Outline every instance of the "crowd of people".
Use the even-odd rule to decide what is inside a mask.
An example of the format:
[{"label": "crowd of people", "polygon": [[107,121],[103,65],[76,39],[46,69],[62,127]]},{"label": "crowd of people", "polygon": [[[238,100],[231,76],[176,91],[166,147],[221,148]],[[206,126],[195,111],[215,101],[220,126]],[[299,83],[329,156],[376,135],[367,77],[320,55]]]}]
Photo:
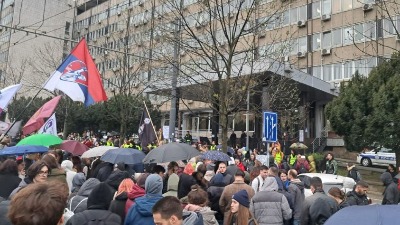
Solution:
[{"label": "crowd of people", "polygon": [[[46,225],[65,224],[69,225],[96,224],[124,225],[149,224],[165,225],[169,224],[206,225],[258,225],[282,224],[287,225],[321,225],[332,215],[343,208],[354,205],[366,205],[371,204],[367,196],[368,185],[353,165],[348,165],[348,184],[344,183],[343,188],[333,187],[326,191],[320,177],[314,176],[306,183],[298,178],[300,173],[319,172],[337,174],[337,164],[332,153],[326,155],[324,165],[317,169],[312,155],[306,157],[293,151],[287,157],[281,152],[278,144],[271,147],[271,166],[264,165],[257,159],[257,148],[250,153],[236,148],[229,161],[213,161],[197,157],[185,162],[171,162],[161,165],[153,164],[145,165],[145,171],[139,171],[130,165],[126,165],[122,162],[115,164],[103,162],[98,158],[83,158],[69,155],[60,150],[52,150],[45,154],[33,154],[23,157],[3,159],[0,165],[0,224],[27,225]],[[397,204],[399,200],[399,191],[394,178],[397,174],[389,170],[380,176],[385,187],[382,204]],[[211,151],[208,146],[197,146],[202,151]],[[311,189],[312,195],[306,197],[305,188]]]}]

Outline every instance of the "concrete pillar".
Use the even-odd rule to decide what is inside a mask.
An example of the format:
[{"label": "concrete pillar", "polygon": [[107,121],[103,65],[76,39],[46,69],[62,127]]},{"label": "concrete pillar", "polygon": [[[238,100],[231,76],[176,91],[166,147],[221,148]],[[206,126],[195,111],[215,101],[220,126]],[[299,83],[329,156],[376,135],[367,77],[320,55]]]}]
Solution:
[{"label": "concrete pillar", "polygon": [[315,133],[316,137],[321,137],[321,133],[324,125],[324,111],[323,104],[319,102],[317,102],[315,106]]}]

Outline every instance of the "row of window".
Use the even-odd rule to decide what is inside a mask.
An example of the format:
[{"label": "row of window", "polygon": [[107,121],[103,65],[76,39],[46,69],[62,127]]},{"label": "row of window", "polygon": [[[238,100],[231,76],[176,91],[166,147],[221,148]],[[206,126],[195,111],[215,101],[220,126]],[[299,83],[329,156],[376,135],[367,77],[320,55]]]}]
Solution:
[{"label": "row of window", "polygon": [[118,25],[117,23],[113,23],[105,26],[101,28],[87,33],[86,36],[87,40],[93,40],[102,37],[106,35],[114,32],[118,30]]}]

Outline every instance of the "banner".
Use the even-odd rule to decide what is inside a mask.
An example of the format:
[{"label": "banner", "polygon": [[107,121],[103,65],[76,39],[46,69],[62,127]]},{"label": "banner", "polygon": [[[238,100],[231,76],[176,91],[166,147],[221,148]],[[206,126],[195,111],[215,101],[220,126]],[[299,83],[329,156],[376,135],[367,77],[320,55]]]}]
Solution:
[{"label": "banner", "polygon": [[58,136],[57,132],[57,128],[56,121],[55,112],[46,122],[38,131],[37,133],[42,134],[50,134],[56,136]]}]

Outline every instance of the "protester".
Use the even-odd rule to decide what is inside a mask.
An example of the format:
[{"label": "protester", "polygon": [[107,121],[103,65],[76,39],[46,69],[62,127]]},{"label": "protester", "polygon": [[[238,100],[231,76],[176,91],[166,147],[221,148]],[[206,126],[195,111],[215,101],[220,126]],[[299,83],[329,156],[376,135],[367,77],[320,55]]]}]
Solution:
[{"label": "protester", "polygon": [[338,210],[342,209],[348,206],[350,206],[348,202],[346,200],[345,202],[345,197],[346,197],[344,192],[337,187],[333,187],[328,191],[328,195],[334,199],[337,203],[338,204],[337,206]]},{"label": "protester", "polygon": [[219,206],[219,201],[221,197],[223,191],[226,185],[223,180],[224,178],[222,174],[218,172],[218,175],[217,173],[209,184],[209,186],[207,190],[209,202],[210,209],[216,212],[215,216],[218,222],[221,224],[223,220],[224,216],[223,211]]},{"label": "protester", "polygon": [[250,158],[245,160],[244,162],[244,166],[246,167],[248,172],[253,171],[251,170],[255,167],[255,163],[256,157],[254,154],[250,154]]},{"label": "protester", "polygon": [[383,183],[385,187],[383,195],[382,205],[397,205],[399,202],[399,189],[398,191],[397,186],[394,182],[392,178],[392,175],[388,172],[384,172],[380,177],[380,178]]},{"label": "protester", "polygon": [[80,189],[83,184],[86,180],[86,176],[82,173],[77,173],[74,177],[72,181],[72,185],[71,194],[76,195],[76,194]]},{"label": "protester", "polygon": [[74,171],[73,170],[73,163],[69,160],[65,160],[61,162],[61,167],[66,173],[66,179],[69,189],[69,193],[73,192],[72,191],[72,182],[74,177],[77,173]]},{"label": "protester", "polygon": [[309,172],[310,168],[310,166],[305,156],[299,154],[297,160],[296,164],[295,165],[295,169],[297,170],[298,174],[307,173]]},{"label": "protester", "polygon": [[289,166],[292,168],[294,168],[296,164],[297,158],[296,150],[292,149],[291,150],[291,154],[286,158],[288,158]]},{"label": "protester", "polygon": [[71,197],[70,198],[67,204],[71,211],[75,213],[82,212],[87,209],[88,199],[88,198],[93,189],[101,182],[95,178],[90,178],[84,182],[81,188],[77,192],[75,196]]},{"label": "protester", "polygon": [[347,166],[347,177],[351,178],[356,182],[360,181],[362,179],[360,174],[359,172],[353,163],[348,163]]},{"label": "protester", "polygon": [[255,193],[259,192],[260,191],[262,186],[265,179],[268,175],[268,167],[263,165],[264,166],[258,167],[260,168],[260,172],[259,176],[258,176],[252,181],[251,185]]},{"label": "protester", "polygon": [[198,213],[187,211],[183,212],[180,200],[175,197],[171,196],[167,196],[158,201],[153,207],[152,210],[153,216],[153,220],[154,224],[159,225],[203,225],[203,219],[200,213]]},{"label": "protester", "polygon": [[240,158],[236,158],[235,160],[235,164],[240,170],[245,171],[246,171],[245,167],[242,162]]},{"label": "protester", "polygon": [[177,174],[173,173],[169,175],[167,186],[167,192],[164,193],[163,196],[172,196],[177,197],[178,186],[179,180],[179,176]]},{"label": "protester", "polygon": [[[228,166],[226,166],[226,168],[225,172],[222,172],[224,176],[224,178],[227,178],[229,175],[230,180],[225,179],[225,182],[229,182],[226,184],[230,184],[234,181],[234,177],[236,173],[239,169],[239,167],[235,164],[235,160],[231,157],[231,159],[232,160],[228,161]],[[218,164],[218,171],[220,172],[225,170],[223,168],[224,162],[222,162]]]},{"label": "protester", "polygon": [[366,194],[368,190],[368,184],[364,181],[361,180],[356,183],[354,190],[351,191],[347,193],[347,200],[346,200],[350,206],[355,205],[367,205],[370,203]]},{"label": "protester", "polygon": [[50,181],[59,181],[64,183],[67,184],[66,177],[66,173],[63,169],[59,168],[58,164],[55,157],[51,154],[47,154],[42,157],[42,161],[46,163],[49,167],[50,172],[48,175],[47,179]]},{"label": "protester", "polygon": [[144,189],[139,186],[139,185],[134,183],[132,187],[132,189],[128,194],[127,196],[128,198],[126,202],[125,209],[125,215],[126,215],[130,208],[134,203],[137,197],[138,198],[144,196],[146,194]]},{"label": "protester", "polygon": [[12,225],[12,224],[9,218],[8,219],[8,214],[10,202],[10,200],[3,200],[5,201],[0,201],[0,224],[3,225]]},{"label": "protester", "polygon": [[292,218],[292,211],[286,198],[284,195],[278,192],[278,185],[275,178],[271,177],[267,177],[265,180],[261,191],[255,194],[250,203],[250,210],[253,214],[259,225],[272,225],[274,224],[279,225],[279,224],[283,225],[284,220],[288,220]]},{"label": "protester", "polygon": [[22,156],[18,156],[16,161],[18,165],[18,172],[19,178],[24,179],[26,175],[26,173],[25,168],[26,164]]},{"label": "protester", "polygon": [[311,173],[315,173],[317,172],[316,163],[313,155],[312,154],[307,157],[307,158],[309,162],[310,167],[308,172]]},{"label": "protester", "polygon": [[14,160],[8,159],[1,163],[0,166],[0,197],[7,200],[13,190],[18,187],[19,183],[21,182],[21,178],[19,178],[18,173],[18,165]]},{"label": "protester", "polygon": [[344,177],[343,182],[343,186],[342,191],[346,194],[354,189],[354,187],[356,184],[356,183],[352,178],[348,177]]},{"label": "protester", "polygon": [[337,166],[338,168],[337,162],[334,158],[333,154],[332,153],[328,153],[326,157],[326,166],[325,173],[328,174],[332,174],[337,175],[337,170],[338,170]]},{"label": "protester", "polygon": [[163,182],[163,194],[167,192],[168,184],[169,177],[173,174],[177,175],[175,174],[178,172],[179,168],[178,163],[174,161],[173,161],[169,163],[167,167],[167,172],[164,177]]},{"label": "protester", "polygon": [[189,211],[196,212],[201,214],[203,218],[204,225],[217,225],[218,223],[215,217],[216,212],[211,210],[211,209],[208,205],[208,197],[207,192],[206,192],[198,185],[192,185],[191,190],[188,195],[188,200],[189,204],[185,206],[184,211]]},{"label": "protester", "polygon": [[180,199],[187,196],[191,189],[189,188],[193,185],[197,184],[197,181],[192,175],[194,171],[194,169],[191,163],[188,163],[185,167],[185,168],[182,174],[180,175],[178,183],[178,190],[177,197]]},{"label": "protester", "polygon": [[13,225],[62,225],[64,221],[63,216],[65,205],[68,195],[68,188],[65,183],[57,182],[39,182],[27,186],[17,193],[11,201],[8,215]]},{"label": "protester", "polygon": [[151,210],[155,203],[162,198],[162,188],[163,183],[162,178],[156,174],[152,174],[147,177],[145,184],[145,189],[146,193],[143,197],[135,198],[135,202],[129,210],[126,217],[124,225],[139,225],[137,224],[149,225],[153,224],[153,216]]},{"label": "protester", "polygon": [[115,194],[113,199],[110,204],[109,210],[114,213],[120,216],[122,223],[120,224],[123,224],[126,215],[125,210],[126,202],[128,198],[128,193],[132,191],[132,186],[133,188],[134,183],[131,178],[125,178],[120,184],[117,191]]},{"label": "protester", "polygon": [[250,211],[249,208],[250,205],[249,198],[247,191],[243,190],[240,190],[232,196],[231,208],[229,214],[227,218],[226,224],[245,225],[258,225],[258,224],[253,215]]},{"label": "protester", "polygon": [[108,225],[121,225],[121,220],[120,216],[116,214],[109,211],[108,210],[113,195],[112,190],[106,183],[99,183],[93,190],[90,194],[87,201],[87,210],[82,212],[76,213],[67,221],[66,225],[78,225],[87,224],[89,221],[94,224],[97,224],[101,222]]},{"label": "protester", "polygon": [[292,215],[293,219],[293,225],[299,225],[301,220],[301,210],[302,210],[305,198],[304,191],[304,186],[303,182],[299,179],[297,177],[297,172],[295,169],[291,169],[288,173],[288,179],[290,183],[288,187],[288,191],[292,197],[293,202],[293,206],[292,211],[293,211]]},{"label": "protester", "polygon": [[45,162],[41,161],[37,161],[31,165],[28,169],[26,173],[27,177],[20,182],[17,188],[15,188],[12,192],[9,197],[11,199],[20,189],[25,187],[32,183],[39,183],[47,181],[47,179],[49,172],[49,168]]},{"label": "protester", "polygon": [[224,225],[228,225],[227,222],[228,215],[230,214],[230,208],[232,199],[232,195],[236,193],[240,190],[246,190],[251,199],[254,195],[254,191],[252,187],[248,185],[244,182],[244,177],[245,175],[243,171],[239,170],[238,170],[235,175],[235,179],[233,183],[225,187],[225,188],[222,193],[220,198],[219,203],[221,209],[224,213]]},{"label": "protester", "polygon": [[337,203],[330,197],[326,195],[323,189],[322,179],[318,177],[312,177],[310,181],[310,188],[313,195],[306,198],[304,204],[303,209],[301,215],[301,225],[321,225],[325,223],[329,218],[331,216],[337,211]]}]

